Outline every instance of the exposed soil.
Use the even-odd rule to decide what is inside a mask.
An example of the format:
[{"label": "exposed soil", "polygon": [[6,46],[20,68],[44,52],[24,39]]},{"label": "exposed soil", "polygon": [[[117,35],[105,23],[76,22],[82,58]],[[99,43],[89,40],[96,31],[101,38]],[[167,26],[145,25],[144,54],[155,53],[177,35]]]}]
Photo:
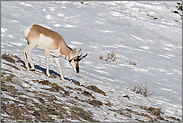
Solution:
[{"label": "exposed soil", "polygon": [[[177,121],[179,122],[183,120],[172,116],[167,116],[162,112],[161,108],[150,107],[139,105],[134,105],[134,108],[129,107],[118,109],[113,108],[114,105],[110,101],[104,102],[95,96],[98,95],[103,96],[104,98],[108,95],[106,93],[94,85],[87,86],[81,85],[79,81],[74,82],[73,86],[66,86],[52,82],[47,79],[41,80],[43,79],[33,79],[29,81],[26,81],[17,77],[19,76],[11,69],[1,68],[1,122],[69,122],[73,121],[90,122],[100,122],[94,118],[94,115],[87,107],[93,106],[92,107],[100,109],[101,107],[113,112],[117,113],[128,118],[133,118],[132,115],[142,116],[147,118],[149,120],[144,120],[137,118],[134,120],[141,122],[154,122],[167,121],[165,122]],[[8,54],[3,54],[2,58],[6,60],[1,63],[20,71],[25,69],[23,64],[21,67],[15,64],[19,62],[21,59],[17,56],[12,56]],[[31,82],[43,87],[38,90],[31,90]],[[125,99],[131,100],[129,96],[126,95],[122,97]],[[52,73],[53,79],[57,78],[56,74]],[[39,74],[44,74],[44,72],[36,72]],[[25,82],[28,86],[25,86]],[[15,60],[19,58],[20,60]],[[139,110],[143,110],[142,112]],[[75,96],[72,95],[75,94]]]}]

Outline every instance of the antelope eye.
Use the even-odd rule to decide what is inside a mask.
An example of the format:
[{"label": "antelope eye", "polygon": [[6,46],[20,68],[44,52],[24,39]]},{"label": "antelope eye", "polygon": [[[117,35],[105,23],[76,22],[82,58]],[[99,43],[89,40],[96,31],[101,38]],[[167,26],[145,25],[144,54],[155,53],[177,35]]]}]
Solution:
[{"label": "antelope eye", "polygon": [[79,61],[79,59],[74,59],[74,61]]},{"label": "antelope eye", "polygon": [[68,62],[72,62],[73,59],[72,59]]}]

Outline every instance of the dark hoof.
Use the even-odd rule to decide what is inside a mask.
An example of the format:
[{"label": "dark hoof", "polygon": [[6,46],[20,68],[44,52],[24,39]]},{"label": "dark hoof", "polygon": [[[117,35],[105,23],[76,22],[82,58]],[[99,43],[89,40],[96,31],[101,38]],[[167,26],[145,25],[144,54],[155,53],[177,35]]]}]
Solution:
[{"label": "dark hoof", "polygon": [[30,71],[35,71],[35,69],[30,69]]}]

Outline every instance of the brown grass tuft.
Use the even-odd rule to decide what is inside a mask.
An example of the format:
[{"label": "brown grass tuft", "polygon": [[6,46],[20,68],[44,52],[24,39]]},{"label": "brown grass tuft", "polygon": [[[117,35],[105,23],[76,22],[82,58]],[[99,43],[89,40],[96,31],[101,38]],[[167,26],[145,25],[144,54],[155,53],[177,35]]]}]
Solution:
[{"label": "brown grass tuft", "polygon": [[129,65],[137,65],[137,63],[133,62],[129,62]]},{"label": "brown grass tuft", "polygon": [[146,85],[147,84],[139,84],[141,85],[137,84],[135,86],[131,91],[136,92],[134,93],[140,94],[146,97],[150,97],[154,92],[153,92],[149,94],[149,92],[147,91],[149,91]]},{"label": "brown grass tuft", "polygon": [[99,58],[103,60],[111,62],[111,61],[115,61],[116,59],[116,57],[117,53],[113,52],[109,53],[107,53],[107,57],[100,56]]}]

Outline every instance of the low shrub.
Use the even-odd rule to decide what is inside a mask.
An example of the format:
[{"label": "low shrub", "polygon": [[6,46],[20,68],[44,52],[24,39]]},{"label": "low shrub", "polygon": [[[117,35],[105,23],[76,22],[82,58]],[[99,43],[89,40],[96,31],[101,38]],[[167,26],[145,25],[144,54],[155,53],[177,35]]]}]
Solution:
[{"label": "low shrub", "polygon": [[103,60],[111,62],[111,61],[115,61],[116,59],[116,57],[117,53],[113,52],[110,53],[109,54],[108,52],[107,57],[100,56],[99,58]]},{"label": "low shrub", "polygon": [[131,91],[136,92],[134,93],[140,94],[146,97],[150,97],[154,92],[150,93],[147,91],[149,91],[146,85],[147,84],[139,84],[141,85],[137,84],[135,86]]}]

